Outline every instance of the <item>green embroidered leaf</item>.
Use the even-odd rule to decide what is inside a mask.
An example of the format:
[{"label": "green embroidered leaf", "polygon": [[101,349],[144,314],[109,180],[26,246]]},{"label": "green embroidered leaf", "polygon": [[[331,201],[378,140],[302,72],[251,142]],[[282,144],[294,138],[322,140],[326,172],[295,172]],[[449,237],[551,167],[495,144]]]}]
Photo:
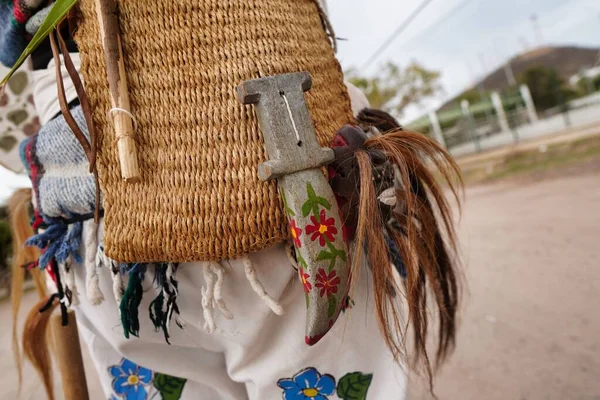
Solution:
[{"label": "green embroidered leaf", "polygon": [[69,11],[79,0],[56,0],[53,7],[28,45],[20,56],[15,64],[4,78],[0,84],[3,85],[7,82],[14,73],[35,50],[49,34],[64,18]]},{"label": "green embroidered leaf", "polygon": [[322,250],[318,255],[317,257],[317,261],[331,260],[334,256],[333,254],[326,250]]},{"label": "green embroidered leaf", "polygon": [[160,393],[163,400],[179,400],[183,391],[186,380],[184,379],[162,374],[156,372],[152,383]]},{"label": "green embroidered leaf", "polygon": [[372,381],[373,375],[371,374],[363,374],[359,372],[356,372],[347,374],[339,380],[337,388],[337,396],[344,400],[366,400],[368,390]]},{"label": "green embroidered leaf", "polygon": [[286,196],[284,190],[280,190],[280,195],[281,195],[284,206],[285,212],[291,217],[295,217],[295,213],[288,205]]},{"label": "green embroidered leaf", "polygon": [[[302,209],[302,214],[304,218],[308,217],[308,216],[315,208],[316,206],[317,210],[317,214],[314,218],[318,218],[318,205],[317,205],[310,199],[303,204]],[[314,211],[313,213],[314,216]]]},{"label": "green embroidered leaf", "polygon": [[345,263],[347,260],[347,256],[346,251],[337,249],[331,242],[327,242],[327,246],[330,251],[323,250],[319,253],[317,257],[317,261],[321,261],[330,260],[329,269],[329,274],[334,269],[338,257],[342,259]]},{"label": "green embroidered leaf", "polygon": [[307,310],[309,307],[309,302],[310,304],[309,297],[308,293],[306,293],[305,291],[305,298],[306,306]]},{"label": "green embroidered leaf", "polygon": [[332,318],[335,314],[337,307],[337,300],[335,296],[331,296],[329,299],[328,310],[328,318]]},{"label": "green embroidered leaf", "polygon": [[337,258],[335,253],[326,251],[328,250],[323,250],[318,254],[317,258],[317,262],[318,261],[330,260],[329,267],[329,271],[327,272],[331,273],[331,272],[335,266],[336,258]]},{"label": "green embroidered leaf", "polygon": [[326,209],[329,210],[331,209],[331,205],[325,198],[319,197],[318,197],[318,203]]},{"label": "green embroidered leaf", "polygon": [[307,263],[306,262],[299,252],[300,251],[296,251],[297,262],[302,268],[302,269],[306,270],[308,267]]},{"label": "green embroidered leaf", "polygon": [[311,183],[307,181],[307,188],[308,200],[304,204],[302,209],[304,217],[307,217],[312,210],[312,212],[314,217],[319,221],[319,206],[321,206],[328,210],[331,208],[331,204],[324,198],[317,195]]},{"label": "green embroidered leaf", "polygon": [[309,196],[309,199],[314,199],[317,197],[313,187],[311,183],[309,182],[307,182],[307,192]]}]

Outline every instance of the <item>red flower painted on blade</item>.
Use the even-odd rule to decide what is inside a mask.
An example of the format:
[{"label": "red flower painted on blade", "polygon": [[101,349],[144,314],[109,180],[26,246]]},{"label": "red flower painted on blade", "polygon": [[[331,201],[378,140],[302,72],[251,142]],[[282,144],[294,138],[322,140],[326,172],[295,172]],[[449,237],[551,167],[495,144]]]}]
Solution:
[{"label": "red flower painted on blade", "polygon": [[312,290],[312,286],[310,282],[307,280],[311,277],[310,276],[309,274],[304,272],[302,268],[301,268],[297,271],[299,271],[299,275],[305,292],[308,293]]},{"label": "red flower painted on blade", "polygon": [[320,246],[325,246],[327,241],[332,242],[334,241],[334,237],[338,232],[335,226],[335,218],[327,218],[325,210],[321,210],[320,215],[319,221],[313,216],[311,216],[311,220],[313,224],[306,227],[306,234],[311,235],[311,240],[315,241],[318,237]]},{"label": "red flower painted on blade", "polygon": [[302,233],[302,229],[296,226],[296,221],[292,220],[290,224],[291,233],[294,245],[298,248],[302,247],[301,246],[300,237]]},{"label": "red flower painted on blade", "polygon": [[335,270],[328,274],[326,273],[325,269],[322,268],[318,270],[317,277],[316,276],[317,282],[315,286],[320,290],[319,294],[322,298],[325,294],[328,299],[332,294],[338,293],[338,287],[341,281],[340,277],[337,276],[337,272]]}]

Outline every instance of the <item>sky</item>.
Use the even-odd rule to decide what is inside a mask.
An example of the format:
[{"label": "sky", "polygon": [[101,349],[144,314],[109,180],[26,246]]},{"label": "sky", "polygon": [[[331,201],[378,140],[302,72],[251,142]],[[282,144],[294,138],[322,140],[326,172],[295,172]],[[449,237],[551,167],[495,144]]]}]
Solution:
[{"label": "sky", "polygon": [[[404,123],[436,108],[446,100],[459,93],[518,53],[543,45],[572,45],[600,47],[600,0],[432,0],[430,4],[369,68],[360,72],[365,75],[373,75],[384,62],[391,61],[403,66],[414,59],[427,67],[441,72],[441,81],[445,90],[443,95],[426,103],[424,107],[411,107],[403,118]],[[347,39],[339,42],[338,56],[344,69],[355,67],[360,69],[381,43],[420,5],[422,0],[328,0],[330,18],[338,37]],[[0,203],[16,188],[27,186],[29,181],[21,176],[16,176],[0,166]],[[531,20],[531,15],[536,15],[541,35],[536,32]]]},{"label": "sky", "polygon": [[[406,123],[427,112],[435,109],[445,101],[469,87],[478,79],[493,71],[508,59],[528,49],[548,45],[572,45],[600,47],[600,0],[433,0],[403,33],[399,35],[382,55],[365,70],[360,69],[375,51],[420,4],[423,0],[328,0],[330,17],[337,36],[346,40],[340,41],[338,55],[344,70],[354,67],[359,68],[360,73],[369,76],[377,73],[378,67],[390,60],[402,66],[415,59],[426,67],[440,72],[445,94],[431,101],[422,108],[413,107],[407,111],[402,122]],[[535,29],[531,16],[536,14],[539,30]]]}]

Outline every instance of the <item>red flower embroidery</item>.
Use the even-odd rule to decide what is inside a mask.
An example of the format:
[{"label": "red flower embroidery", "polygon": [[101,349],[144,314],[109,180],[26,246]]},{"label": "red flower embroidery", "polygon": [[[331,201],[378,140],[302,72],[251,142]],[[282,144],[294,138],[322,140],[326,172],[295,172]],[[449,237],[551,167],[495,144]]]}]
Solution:
[{"label": "red flower embroidery", "polygon": [[328,299],[332,294],[338,293],[338,286],[341,281],[340,277],[336,276],[337,274],[335,270],[328,275],[322,267],[318,272],[316,279],[317,279],[316,287],[320,290],[319,294],[322,298],[325,294]]},{"label": "red flower embroidery", "polygon": [[327,219],[326,212],[325,210],[321,210],[320,214],[320,218],[319,222],[314,216],[311,216],[311,220],[313,224],[306,227],[306,232],[308,235],[312,234],[311,238],[312,242],[319,238],[319,242],[321,246],[325,246],[326,240],[330,242],[334,242],[334,237],[338,232],[335,226],[335,219],[331,218]]},{"label": "red flower embroidery", "polygon": [[296,221],[292,220],[290,224],[290,226],[293,242],[296,247],[299,248],[301,247],[300,237],[302,233],[302,229],[296,226]]},{"label": "red flower embroidery", "polygon": [[310,282],[307,280],[311,277],[310,276],[309,274],[304,272],[301,268],[297,271],[299,271],[300,278],[305,292],[308,293],[312,290],[312,286]]}]

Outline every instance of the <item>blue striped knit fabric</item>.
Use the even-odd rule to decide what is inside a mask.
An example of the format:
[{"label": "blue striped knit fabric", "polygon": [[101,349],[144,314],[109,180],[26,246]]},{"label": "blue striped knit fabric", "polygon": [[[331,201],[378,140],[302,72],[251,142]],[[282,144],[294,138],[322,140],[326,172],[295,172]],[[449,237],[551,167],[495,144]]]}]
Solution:
[{"label": "blue striped knit fabric", "polygon": [[[21,155],[32,180],[40,214],[47,218],[71,218],[75,216],[88,215],[94,212],[95,206],[95,184],[93,176],[89,171],[89,164],[81,146],[66,123],[64,117],[60,115],[42,127],[37,135],[24,141],[21,145]],[[77,106],[71,110],[74,118],[81,130],[88,136],[87,128],[81,106]]]},{"label": "blue striped knit fabric", "polygon": [[15,63],[28,44],[31,37],[27,32],[25,28],[26,24],[30,18],[36,14],[47,3],[41,0],[0,0],[0,62],[8,67],[12,67]]},{"label": "blue striped knit fabric", "polygon": [[13,2],[2,1],[0,5],[0,62],[8,67],[12,67],[16,62],[18,58],[27,45],[28,41],[25,34],[25,27],[17,23],[14,17],[13,8]]}]

